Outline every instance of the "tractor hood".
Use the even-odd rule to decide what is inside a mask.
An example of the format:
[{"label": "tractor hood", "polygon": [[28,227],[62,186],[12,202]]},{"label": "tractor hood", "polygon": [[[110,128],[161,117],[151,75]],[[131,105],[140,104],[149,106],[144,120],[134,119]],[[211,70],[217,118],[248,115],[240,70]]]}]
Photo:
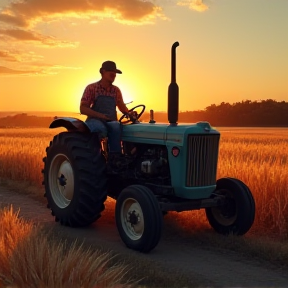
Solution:
[{"label": "tractor hood", "polygon": [[219,134],[219,132],[210,126],[209,122],[199,122],[191,124],[175,125],[166,124],[142,123],[127,125],[122,126],[122,141],[152,144],[164,145],[168,142],[175,145],[179,146],[183,146],[186,136],[192,134],[196,135],[200,135]]}]

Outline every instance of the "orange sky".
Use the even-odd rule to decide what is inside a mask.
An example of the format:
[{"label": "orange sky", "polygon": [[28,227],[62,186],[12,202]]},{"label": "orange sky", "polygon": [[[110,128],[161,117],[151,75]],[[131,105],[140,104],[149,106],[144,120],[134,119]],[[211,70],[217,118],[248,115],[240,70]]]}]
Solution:
[{"label": "orange sky", "polygon": [[224,101],[232,103],[248,99],[252,100],[273,99],[280,101],[288,101],[288,39],[287,35],[288,21],[288,0],[273,1],[269,0],[209,0],[205,1],[197,0],[70,0],[33,0],[19,1],[1,0],[0,9],[0,111],[67,111],[78,112],[80,99],[85,86],[100,79],[99,68],[104,60],[113,60],[122,71],[123,75],[117,75],[115,83],[121,89],[126,102],[133,100],[129,107],[145,103],[148,109],[167,111],[167,92],[170,81],[170,56],[171,46],[176,40],[181,44],[177,49],[177,82],[179,86],[180,111],[203,109],[211,104],[218,104]]}]

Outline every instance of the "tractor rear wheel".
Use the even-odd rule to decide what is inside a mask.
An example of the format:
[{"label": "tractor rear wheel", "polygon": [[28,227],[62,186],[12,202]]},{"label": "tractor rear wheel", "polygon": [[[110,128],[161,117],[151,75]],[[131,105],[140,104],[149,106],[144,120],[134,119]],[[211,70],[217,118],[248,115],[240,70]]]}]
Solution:
[{"label": "tractor rear wheel", "polygon": [[147,187],[140,185],[131,185],[122,190],[116,202],[115,217],[118,231],[122,240],[126,245],[127,247],[138,251],[147,253],[156,247],[161,237],[163,222],[163,216],[158,201],[152,191]]},{"label": "tractor rear wheel", "polygon": [[97,133],[63,132],[54,137],[46,151],[47,155],[44,159],[44,167],[43,171],[44,175],[45,195],[47,198],[48,206],[52,211],[52,216],[63,225],[74,227],[80,227],[89,225],[98,219],[104,209],[104,203],[107,197],[107,183],[105,171],[106,167],[105,157],[102,155],[100,142]]},{"label": "tractor rear wheel", "polygon": [[228,234],[243,235],[250,229],[254,221],[255,215],[255,204],[254,199],[250,190],[243,182],[237,179],[233,178],[222,178],[217,181],[216,186],[216,190],[214,194],[219,195],[223,197],[223,205],[218,207],[206,208],[206,215],[209,222],[212,228],[217,232],[221,234],[228,235]]}]

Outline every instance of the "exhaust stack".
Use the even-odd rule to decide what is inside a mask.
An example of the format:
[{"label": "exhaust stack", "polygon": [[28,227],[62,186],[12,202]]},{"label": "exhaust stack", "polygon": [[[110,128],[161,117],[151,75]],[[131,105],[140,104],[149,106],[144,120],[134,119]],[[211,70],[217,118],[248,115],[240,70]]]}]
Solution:
[{"label": "exhaust stack", "polygon": [[172,125],[177,125],[179,110],[178,112],[179,100],[179,88],[176,82],[176,49],[179,45],[179,42],[175,42],[172,46],[171,51],[171,83],[169,84],[168,91],[168,120],[171,126]]}]

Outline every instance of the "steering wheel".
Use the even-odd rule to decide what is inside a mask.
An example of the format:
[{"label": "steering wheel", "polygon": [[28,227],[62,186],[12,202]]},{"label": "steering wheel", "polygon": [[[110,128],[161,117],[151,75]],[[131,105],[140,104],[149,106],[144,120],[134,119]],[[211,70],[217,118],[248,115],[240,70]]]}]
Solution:
[{"label": "steering wheel", "polygon": [[[136,108],[142,107],[142,109],[140,113],[138,114],[135,110],[135,115],[131,116],[126,114],[124,114],[120,117],[119,122],[122,124],[126,124],[130,123],[130,122],[134,124],[138,122],[138,120],[142,115],[144,112],[146,107],[145,106],[145,105],[140,104],[142,105],[138,105],[129,110],[129,112],[133,112]],[[125,121],[123,121],[124,118],[128,119]]]}]

